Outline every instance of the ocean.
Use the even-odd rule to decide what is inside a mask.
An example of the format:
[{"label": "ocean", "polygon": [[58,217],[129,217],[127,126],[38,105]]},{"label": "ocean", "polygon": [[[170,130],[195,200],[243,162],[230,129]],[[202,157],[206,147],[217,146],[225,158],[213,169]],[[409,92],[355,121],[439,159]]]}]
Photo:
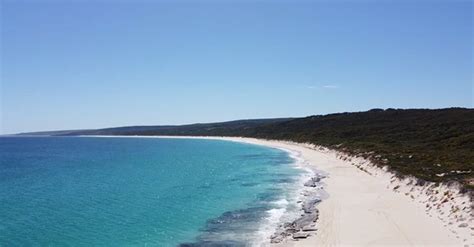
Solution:
[{"label": "ocean", "polygon": [[0,142],[0,246],[213,246],[250,246],[268,242],[268,238],[279,223],[297,215],[300,208],[297,204],[298,186],[307,172],[298,167],[298,160],[286,151],[262,146],[220,140],[192,139],[73,137],[1,137]]}]

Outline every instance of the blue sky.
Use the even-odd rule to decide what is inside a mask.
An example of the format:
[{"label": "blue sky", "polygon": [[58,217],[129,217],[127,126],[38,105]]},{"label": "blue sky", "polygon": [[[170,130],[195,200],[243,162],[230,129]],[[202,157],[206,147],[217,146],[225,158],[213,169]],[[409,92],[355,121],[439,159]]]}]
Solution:
[{"label": "blue sky", "polygon": [[200,1],[18,1],[1,0],[1,130],[3,134],[26,131],[93,128],[132,125],[177,124],[255,118],[300,116],[377,108],[414,108],[473,107],[472,40],[472,1]]}]

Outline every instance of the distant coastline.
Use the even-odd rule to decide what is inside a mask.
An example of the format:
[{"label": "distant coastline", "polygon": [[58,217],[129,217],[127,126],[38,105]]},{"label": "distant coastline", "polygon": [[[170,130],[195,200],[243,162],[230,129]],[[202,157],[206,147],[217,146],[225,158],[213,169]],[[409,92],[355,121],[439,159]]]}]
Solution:
[{"label": "distant coastline", "polygon": [[365,112],[339,113],[324,115],[310,116],[302,118],[285,118],[242,120],[214,123],[204,123],[185,125],[135,126],[87,130],[71,130],[63,131],[23,133],[19,135],[45,135],[62,136],[95,135],[148,136],[217,136],[244,137],[308,143],[326,147],[352,155],[362,156],[380,167],[387,167],[400,176],[414,176],[427,182],[460,183],[465,191],[474,192],[474,155],[472,151],[474,140],[474,109],[464,108],[424,109],[373,109]]}]

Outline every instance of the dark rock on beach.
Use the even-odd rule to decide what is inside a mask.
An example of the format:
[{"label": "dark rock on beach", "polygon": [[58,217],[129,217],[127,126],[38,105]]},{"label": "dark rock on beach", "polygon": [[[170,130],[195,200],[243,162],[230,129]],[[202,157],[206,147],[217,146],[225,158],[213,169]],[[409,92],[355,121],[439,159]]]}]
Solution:
[{"label": "dark rock on beach", "polygon": [[319,177],[314,177],[312,178],[304,184],[304,186],[309,187],[316,187],[320,181],[322,179]]},{"label": "dark rock on beach", "polygon": [[305,232],[296,232],[298,233],[294,233],[293,236],[294,239],[304,239],[308,237],[309,235],[309,233]]},{"label": "dark rock on beach", "polygon": [[321,200],[316,187],[320,186],[321,176],[317,176],[312,178],[303,185],[307,187],[310,187],[312,191],[307,191],[303,192],[304,199],[297,202],[301,204],[302,215],[292,222],[288,222],[283,224],[277,232],[271,236],[271,243],[280,243],[284,241],[290,237],[295,240],[300,239],[306,238],[310,236],[310,232],[314,232],[317,230],[315,223],[318,219],[319,215],[319,212],[316,207]]}]

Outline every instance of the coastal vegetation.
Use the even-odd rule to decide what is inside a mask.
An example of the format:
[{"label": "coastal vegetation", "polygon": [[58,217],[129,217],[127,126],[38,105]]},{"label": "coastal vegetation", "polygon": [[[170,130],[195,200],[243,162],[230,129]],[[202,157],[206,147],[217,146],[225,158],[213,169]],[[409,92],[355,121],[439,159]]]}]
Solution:
[{"label": "coastal vegetation", "polygon": [[307,142],[328,147],[354,155],[361,155],[369,159],[376,164],[389,167],[400,175],[411,175],[424,180],[436,182],[451,181],[459,181],[471,189],[473,188],[474,152],[474,110],[468,109],[452,108],[454,109],[428,110],[414,110],[376,109],[366,112],[333,114],[322,116],[314,116],[266,126],[257,128],[253,136],[262,138],[285,139],[300,142]]},{"label": "coastal vegetation", "polygon": [[435,109],[374,109],[364,112],[342,113],[323,115],[318,115],[300,118],[245,120],[217,123],[174,126],[140,126],[64,132],[58,135],[175,135],[212,136],[239,136],[291,141],[319,145],[354,155],[363,156],[379,166],[387,166],[393,171],[402,176],[411,175],[426,181],[441,182],[457,181],[463,184],[465,189],[472,191],[474,187],[474,109],[459,108]]}]

